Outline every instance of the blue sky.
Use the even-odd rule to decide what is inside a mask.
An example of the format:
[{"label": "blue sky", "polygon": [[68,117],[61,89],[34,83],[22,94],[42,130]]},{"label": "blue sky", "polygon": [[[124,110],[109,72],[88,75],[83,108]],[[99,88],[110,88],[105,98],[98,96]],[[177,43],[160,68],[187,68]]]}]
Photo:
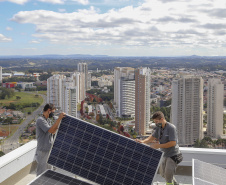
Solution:
[{"label": "blue sky", "polygon": [[226,56],[226,1],[220,0],[143,0],[40,0],[0,0],[0,55],[31,55],[54,54],[84,54],[99,55],[122,56],[173,56],[190,55],[213,56]]}]

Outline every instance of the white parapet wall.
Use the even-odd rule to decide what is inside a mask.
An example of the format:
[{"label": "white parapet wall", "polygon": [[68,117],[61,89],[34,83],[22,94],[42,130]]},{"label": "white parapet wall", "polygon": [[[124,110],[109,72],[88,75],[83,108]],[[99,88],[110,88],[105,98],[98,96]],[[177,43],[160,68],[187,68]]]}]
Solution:
[{"label": "white parapet wall", "polygon": [[226,149],[214,149],[200,148],[180,147],[180,151],[182,152],[183,156],[183,161],[178,165],[181,166],[192,166],[192,159],[197,159],[204,162],[210,163],[223,168],[226,168]]},{"label": "white parapet wall", "polygon": [[34,157],[37,145],[37,141],[35,140],[33,140],[28,143],[20,147],[1,157],[0,158],[0,183],[4,182],[4,181],[12,176],[30,164],[33,163],[34,159]]},{"label": "white parapet wall", "polygon": [[[15,176],[18,176],[18,172],[22,171],[24,168],[30,165],[34,162],[34,157],[37,145],[37,141],[33,140],[26,144],[7,154],[1,157],[0,158],[0,184],[6,185],[13,184],[11,180],[15,178]],[[184,158],[183,161],[178,165],[182,168],[187,168],[189,172],[190,176],[191,176],[192,166],[192,160],[193,158],[225,168],[226,168],[226,150],[224,149],[214,149],[198,148],[194,148],[180,147],[180,149],[182,153]]]}]

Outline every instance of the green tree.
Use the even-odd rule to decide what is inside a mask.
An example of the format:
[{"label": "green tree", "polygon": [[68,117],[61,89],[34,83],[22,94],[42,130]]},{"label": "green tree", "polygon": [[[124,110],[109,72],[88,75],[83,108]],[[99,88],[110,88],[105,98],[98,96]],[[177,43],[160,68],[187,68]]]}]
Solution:
[{"label": "green tree", "polygon": [[13,89],[12,89],[1,87],[0,90],[1,94],[0,92],[0,99],[4,99],[13,97],[15,94]]},{"label": "green tree", "polygon": [[211,137],[207,137],[207,136],[202,139],[205,140],[208,144],[212,144],[213,143],[213,139],[212,141]]},{"label": "green tree", "polygon": [[40,82],[41,81],[45,81],[50,77],[53,75],[49,72],[48,74],[41,74],[39,77]]},{"label": "green tree", "polygon": [[91,86],[98,86],[98,81],[91,81]]},{"label": "green tree", "polygon": [[0,156],[1,158],[4,154],[5,156],[5,153],[1,151],[0,152]]},{"label": "green tree", "polygon": [[202,139],[200,143],[200,146],[198,147],[203,148],[209,148],[208,145],[207,141],[206,141]]},{"label": "green tree", "polygon": [[199,139],[197,139],[194,144],[195,149],[196,148],[199,148],[200,144],[200,143]]}]

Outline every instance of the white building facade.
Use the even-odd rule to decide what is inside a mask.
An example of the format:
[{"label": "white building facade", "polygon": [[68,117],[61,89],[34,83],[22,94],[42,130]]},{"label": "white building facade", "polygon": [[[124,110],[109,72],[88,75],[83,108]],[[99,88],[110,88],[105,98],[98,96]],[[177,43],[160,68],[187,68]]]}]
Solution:
[{"label": "white building facade", "polygon": [[84,73],[84,79],[85,91],[89,89],[89,86],[92,86],[90,85],[92,84],[89,85],[90,82],[91,84],[91,76],[90,78],[88,75],[88,67],[87,63],[78,63],[77,68],[79,73],[80,71],[81,74]]},{"label": "white building facade", "polygon": [[55,107],[60,108],[62,107],[62,80],[66,78],[66,76],[62,75],[54,75],[47,79],[47,102],[50,103],[54,104]]},{"label": "white building facade", "polygon": [[203,130],[202,132],[203,124],[203,80],[201,77],[189,76],[183,76],[178,79],[174,79],[172,83],[172,97],[171,118],[171,122],[176,126],[178,133],[178,137],[179,145],[183,146],[186,145],[190,145],[194,144],[197,139],[201,140],[203,137]]},{"label": "white building facade", "polygon": [[76,72],[77,73],[73,73],[71,76],[73,83],[73,85],[77,87],[77,103],[81,103],[81,100],[82,102],[85,98],[86,93],[85,88],[85,78],[84,73]]},{"label": "white building facade", "polygon": [[[121,115],[120,111],[123,110],[120,108],[121,104],[121,100],[126,98],[122,97],[121,84],[122,78],[130,80],[134,80],[134,68],[128,67],[116,67],[114,70],[114,102],[116,106],[117,114],[118,116],[122,116]],[[124,93],[123,95],[125,95]]]},{"label": "white building facade", "polygon": [[0,83],[2,83],[2,67],[0,65]]},{"label": "white building facade", "polygon": [[77,117],[77,92],[76,94],[77,90],[77,87],[70,86],[69,84],[67,85],[66,85],[63,91],[64,91],[64,97],[62,103],[62,111],[66,113],[67,114],[71,115],[75,117]]},{"label": "white building facade", "polygon": [[120,99],[119,113],[120,117],[135,117],[135,79],[130,79],[123,77],[122,77],[120,81]]},{"label": "white building facade", "polygon": [[208,86],[207,105],[207,135],[214,138],[218,138],[222,136],[223,134],[223,111],[224,91],[224,83],[223,85],[220,79],[209,79],[208,82]]}]

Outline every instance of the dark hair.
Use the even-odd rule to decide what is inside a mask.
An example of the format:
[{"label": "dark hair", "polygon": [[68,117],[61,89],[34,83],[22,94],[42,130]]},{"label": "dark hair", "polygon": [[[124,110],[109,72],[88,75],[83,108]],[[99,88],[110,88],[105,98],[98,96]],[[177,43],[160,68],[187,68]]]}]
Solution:
[{"label": "dark hair", "polygon": [[45,105],[43,109],[44,112],[48,110],[48,109],[52,110],[56,109],[53,104],[49,103]]},{"label": "dark hair", "polygon": [[165,119],[164,114],[160,111],[158,111],[154,113],[152,117],[152,119],[156,119],[160,120],[161,118]]}]

